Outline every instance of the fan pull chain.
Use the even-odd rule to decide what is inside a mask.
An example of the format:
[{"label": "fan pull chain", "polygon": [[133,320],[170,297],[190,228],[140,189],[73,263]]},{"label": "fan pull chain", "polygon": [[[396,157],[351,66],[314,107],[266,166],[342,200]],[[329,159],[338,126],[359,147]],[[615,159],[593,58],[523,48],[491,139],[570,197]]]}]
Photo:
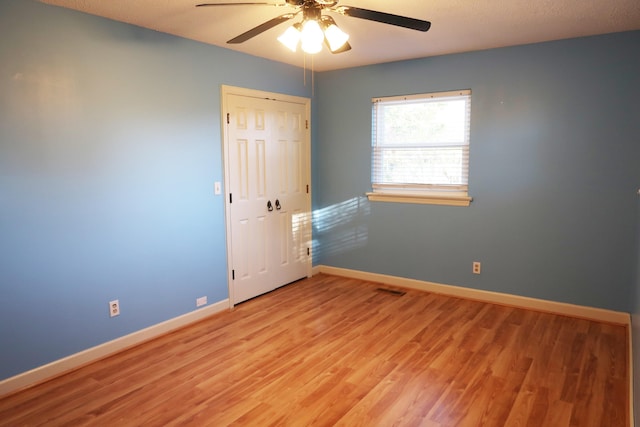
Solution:
[{"label": "fan pull chain", "polygon": [[[312,98],[315,94],[315,65],[313,55],[311,55],[311,74]],[[303,83],[306,88],[307,85],[307,54],[303,52]]]}]

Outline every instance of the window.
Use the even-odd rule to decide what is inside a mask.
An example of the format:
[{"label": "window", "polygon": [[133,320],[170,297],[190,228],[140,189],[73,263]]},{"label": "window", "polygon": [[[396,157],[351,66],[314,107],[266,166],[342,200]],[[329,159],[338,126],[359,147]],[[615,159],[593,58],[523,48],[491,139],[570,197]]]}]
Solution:
[{"label": "window", "polygon": [[468,185],[470,119],[471,90],[456,91],[405,96],[378,98],[372,99],[372,193],[368,193],[369,200],[458,205],[469,206]]}]

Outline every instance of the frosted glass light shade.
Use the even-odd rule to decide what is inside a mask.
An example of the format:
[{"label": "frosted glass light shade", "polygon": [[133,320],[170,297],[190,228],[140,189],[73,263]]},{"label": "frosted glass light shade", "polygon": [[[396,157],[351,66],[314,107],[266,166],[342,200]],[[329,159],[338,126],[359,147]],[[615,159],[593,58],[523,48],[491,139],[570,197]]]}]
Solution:
[{"label": "frosted glass light shade", "polygon": [[335,51],[341,48],[349,39],[349,35],[344,32],[338,28],[335,24],[332,24],[327,27],[325,31],[325,35],[329,45],[331,52]]},{"label": "frosted glass light shade", "polygon": [[296,52],[298,43],[300,41],[301,35],[300,31],[293,26],[290,26],[280,37],[279,35],[278,40],[289,49],[294,52]]},{"label": "frosted glass light shade", "polygon": [[309,54],[314,54],[320,52],[322,48],[322,43],[324,40],[324,34],[317,21],[312,19],[306,21],[303,25],[301,33],[301,47],[303,51]]}]

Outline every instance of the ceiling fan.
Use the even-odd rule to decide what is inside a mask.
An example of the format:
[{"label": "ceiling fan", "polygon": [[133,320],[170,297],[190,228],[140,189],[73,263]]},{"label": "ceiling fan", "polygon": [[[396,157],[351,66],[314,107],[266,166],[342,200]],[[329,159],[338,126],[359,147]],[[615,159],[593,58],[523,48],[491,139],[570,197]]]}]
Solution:
[{"label": "ceiling fan", "polygon": [[287,3],[253,2],[225,3],[205,3],[196,5],[196,7],[205,7],[251,5],[289,6],[295,9],[295,11],[278,16],[259,25],[227,41],[230,45],[242,43],[302,13],[302,21],[291,26],[277,39],[290,49],[295,52],[300,41],[304,52],[312,54],[319,52],[322,48],[322,42],[326,43],[332,53],[340,53],[352,49],[347,40],[349,36],[338,28],[333,18],[327,15],[322,15],[323,10],[340,14],[345,16],[363,19],[425,32],[430,29],[431,23],[428,21],[377,11],[350,6],[338,6],[338,0],[285,0]]}]

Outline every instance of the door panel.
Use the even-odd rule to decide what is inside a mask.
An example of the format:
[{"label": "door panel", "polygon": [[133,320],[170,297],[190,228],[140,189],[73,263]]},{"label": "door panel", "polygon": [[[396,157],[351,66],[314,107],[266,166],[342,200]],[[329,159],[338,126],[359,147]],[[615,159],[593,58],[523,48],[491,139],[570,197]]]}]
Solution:
[{"label": "door panel", "polygon": [[265,126],[265,111],[261,108],[255,109],[238,102],[232,112],[235,121],[229,130],[228,147],[229,180],[228,185],[232,199],[231,233],[233,266],[236,286],[236,298],[244,300],[252,297],[254,292],[260,292],[269,281],[270,270],[268,258],[267,243],[269,239],[269,220],[266,209],[267,181],[265,174],[266,154],[266,144],[269,138]]},{"label": "door panel", "polygon": [[299,215],[295,216],[296,212],[310,211],[305,209],[308,198],[307,192],[302,190],[303,173],[307,172],[302,167],[301,151],[300,147],[306,139],[305,135],[306,129],[303,125],[304,109],[300,106],[293,106],[284,103],[278,104],[277,119],[278,161],[278,199],[281,205],[281,221],[279,225],[281,250],[280,267],[275,273],[280,283],[287,283],[306,276],[306,269],[305,258],[299,255],[302,252],[306,253],[307,245],[304,239],[304,230],[299,228]]}]

